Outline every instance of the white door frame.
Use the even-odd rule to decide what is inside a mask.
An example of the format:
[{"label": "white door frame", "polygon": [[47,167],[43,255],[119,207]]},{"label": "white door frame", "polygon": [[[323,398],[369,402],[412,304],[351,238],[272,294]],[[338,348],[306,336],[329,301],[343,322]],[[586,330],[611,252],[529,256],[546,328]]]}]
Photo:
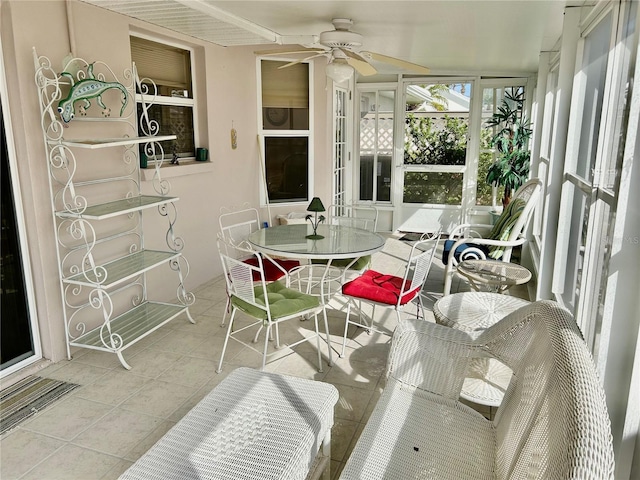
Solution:
[{"label": "white door frame", "polygon": [[[10,180],[13,191],[18,238],[24,277],[24,284],[29,316],[29,320],[33,345],[33,355],[8,367],[0,372],[1,379],[25,367],[38,361],[42,358],[42,351],[39,333],[37,313],[27,236],[27,230],[24,215],[20,185],[18,174],[18,167],[11,120],[8,91],[6,81],[3,57],[0,54],[0,98],[2,102],[2,109],[11,179]],[[0,40],[0,51],[3,51],[1,39]]]}]

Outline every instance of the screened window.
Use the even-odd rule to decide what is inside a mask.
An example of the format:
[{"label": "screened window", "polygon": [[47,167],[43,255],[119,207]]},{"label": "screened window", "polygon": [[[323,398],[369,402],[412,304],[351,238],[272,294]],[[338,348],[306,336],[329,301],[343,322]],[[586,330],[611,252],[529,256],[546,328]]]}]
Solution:
[{"label": "screened window", "polygon": [[310,135],[309,64],[302,63],[279,69],[288,62],[272,60],[260,60],[262,126],[266,185],[269,202],[274,203],[297,202],[307,202],[310,198],[311,173],[310,162]]},{"label": "screened window", "polygon": [[[500,204],[499,199],[503,198],[504,194],[504,186],[500,186],[496,188],[486,182],[486,178],[490,167],[497,159],[498,152],[496,148],[492,146],[491,141],[492,137],[498,132],[499,126],[489,127],[487,123],[497,111],[502,108],[505,101],[510,104],[510,108],[515,108],[508,99],[508,95],[514,96],[520,94],[525,95],[525,90],[524,85],[505,85],[503,86],[492,86],[484,87],[482,91],[482,104],[479,160],[478,165],[476,199],[476,205],[488,206]],[[526,119],[523,111],[520,120],[524,122]]]},{"label": "screened window", "polygon": [[455,84],[427,83],[414,84],[408,83],[405,87],[404,146],[403,153],[403,182],[402,203],[407,204],[458,205],[462,203],[464,172],[466,163],[472,84],[468,83]]},{"label": "screened window", "polygon": [[[176,135],[177,139],[161,142],[165,158],[195,158],[195,144],[194,111],[195,102],[192,85],[191,52],[186,49],[160,43],[134,36],[131,40],[131,53],[141,84],[137,92],[138,120],[143,113],[142,102],[154,104],[147,112],[150,120],[157,123],[159,130],[158,135]],[[141,135],[149,133],[143,130],[143,124],[139,120],[138,128]]]},{"label": "screened window", "polygon": [[395,90],[362,91],[359,96],[360,114],[359,135],[360,139],[359,152],[359,201],[390,202],[391,198],[392,170],[394,131],[394,116]]}]

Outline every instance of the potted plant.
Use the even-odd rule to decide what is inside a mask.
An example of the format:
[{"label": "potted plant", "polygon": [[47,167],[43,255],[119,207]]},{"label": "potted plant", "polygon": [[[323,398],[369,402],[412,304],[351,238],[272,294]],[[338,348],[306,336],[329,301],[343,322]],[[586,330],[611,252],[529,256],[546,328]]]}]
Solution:
[{"label": "potted plant", "polygon": [[529,122],[524,116],[524,91],[522,87],[514,87],[506,90],[502,103],[498,109],[486,123],[486,127],[495,128],[495,132],[491,139],[490,144],[496,151],[496,161],[489,167],[486,178],[487,183],[497,187],[504,186],[504,194],[502,200],[503,207],[507,206],[510,201],[511,196],[528,178],[530,166],[530,152],[528,148],[528,141],[532,133]]}]

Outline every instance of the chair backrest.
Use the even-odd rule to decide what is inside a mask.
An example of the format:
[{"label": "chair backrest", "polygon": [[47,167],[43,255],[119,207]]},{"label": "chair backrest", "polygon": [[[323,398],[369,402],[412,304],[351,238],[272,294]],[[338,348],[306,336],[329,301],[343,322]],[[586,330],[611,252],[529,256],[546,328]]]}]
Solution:
[{"label": "chair backrest", "polygon": [[427,278],[437,247],[441,232],[439,231],[430,235],[425,233],[421,239],[412,246],[409,259],[406,266],[400,294],[398,298],[398,306],[405,303],[402,299],[407,295],[411,296],[415,295],[415,292],[421,290]]},{"label": "chair backrest", "polygon": [[[522,185],[514,194],[509,204],[498,218],[489,235],[489,238],[506,241],[515,241],[522,235],[530,220],[537,204],[539,195],[541,191],[542,183],[540,179],[536,178],[530,180]],[[491,247],[489,257],[496,259],[500,258],[504,261],[509,261],[512,252],[512,248],[497,247]]]},{"label": "chair backrest", "polygon": [[[236,246],[228,244],[226,246],[220,245],[224,242],[222,238],[218,238],[218,246],[225,279],[227,283],[227,291],[230,296],[234,296],[256,308],[268,312],[269,307],[268,300],[264,270],[261,256],[256,252],[240,249],[243,252],[230,255],[224,252],[231,249],[235,250]],[[256,302],[256,277],[264,292],[264,297],[266,304]],[[254,262],[247,262],[236,258],[248,256],[256,258]],[[265,317],[269,314],[265,313]]]},{"label": "chair backrest", "polygon": [[233,211],[223,208],[219,217],[219,222],[220,234],[223,241],[221,245],[227,254],[232,253],[227,249],[228,245],[233,245],[239,247],[250,248],[246,240],[249,235],[260,228],[260,222],[258,210],[254,208],[247,208]]},{"label": "chair backrest", "polygon": [[330,205],[328,212],[328,223],[332,225],[339,225],[364,229],[372,232],[376,232],[378,216],[378,209],[372,205]]},{"label": "chair backrest", "polygon": [[491,327],[478,337],[477,341],[489,355],[498,359],[513,370],[512,380],[494,420],[497,446],[496,479],[540,478],[575,479],[589,478],[598,479],[613,478],[614,459],[610,423],[604,396],[590,353],[571,314],[552,301],[539,301],[519,309]]}]

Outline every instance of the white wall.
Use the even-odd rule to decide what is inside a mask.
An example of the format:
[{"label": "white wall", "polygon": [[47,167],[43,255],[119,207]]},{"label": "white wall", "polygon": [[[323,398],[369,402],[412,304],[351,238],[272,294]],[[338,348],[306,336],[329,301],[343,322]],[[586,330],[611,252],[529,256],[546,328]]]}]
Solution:
[{"label": "white wall", "polygon": [[[209,147],[211,163],[209,170],[199,165],[174,167],[183,174],[170,176],[171,195],[180,197],[176,233],[184,238],[184,255],[190,264],[190,273],[185,285],[191,290],[222,273],[215,242],[218,214],[222,206],[240,205],[246,202],[254,206],[259,206],[259,154],[257,138],[257,96],[255,51],[265,47],[240,47],[224,48],[159,28],[82,2],[71,1],[72,32],[76,47],[74,54],[88,60],[103,60],[117,73],[130,67],[129,35],[131,30],[157,35],[191,46],[194,50],[196,65],[196,93],[198,97],[199,146]],[[55,68],[72,49],[64,0],[34,1],[1,1],[1,34],[17,153],[34,280],[44,357],[56,361],[65,357],[65,347],[62,303],[59,284],[53,223],[50,205],[47,166],[39,119],[32,53],[32,46],[41,55],[49,56]],[[315,131],[314,158],[315,195],[330,199],[331,179],[331,163],[324,70],[322,58],[314,70]],[[145,211],[145,230],[152,234],[145,240],[148,247],[164,245],[166,220]],[[169,300],[176,296],[176,283],[158,277],[149,283],[158,292],[155,298]],[[306,205],[298,204],[272,208],[272,216],[294,210],[304,211]],[[238,148],[231,150],[230,135],[232,123],[238,134]],[[151,182],[143,182],[144,193],[152,192]]]}]

